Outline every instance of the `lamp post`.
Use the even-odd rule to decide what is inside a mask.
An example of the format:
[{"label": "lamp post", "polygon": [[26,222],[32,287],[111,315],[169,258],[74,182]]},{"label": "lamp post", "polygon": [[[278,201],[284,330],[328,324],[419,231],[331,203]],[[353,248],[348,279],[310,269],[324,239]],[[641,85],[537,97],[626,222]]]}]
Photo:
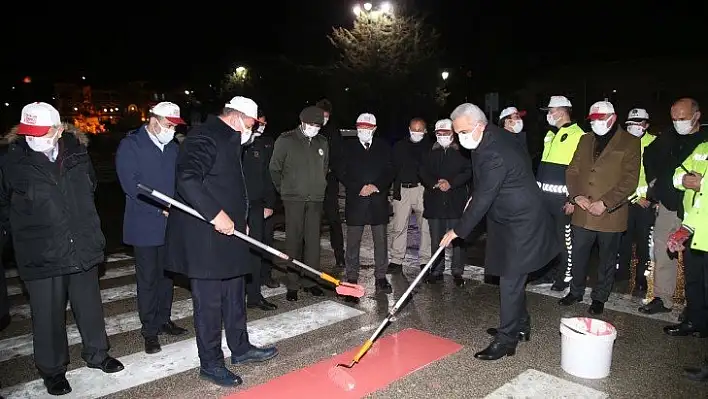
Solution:
[{"label": "lamp post", "polygon": [[444,82],[445,81],[449,78],[449,72],[447,71],[443,71],[441,74],[441,76]]},{"label": "lamp post", "polygon": [[373,17],[386,16],[393,17],[393,6],[390,2],[386,1],[381,3],[377,5],[368,2],[361,4],[355,4],[352,10],[355,16],[358,17],[364,14],[369,15]]}]

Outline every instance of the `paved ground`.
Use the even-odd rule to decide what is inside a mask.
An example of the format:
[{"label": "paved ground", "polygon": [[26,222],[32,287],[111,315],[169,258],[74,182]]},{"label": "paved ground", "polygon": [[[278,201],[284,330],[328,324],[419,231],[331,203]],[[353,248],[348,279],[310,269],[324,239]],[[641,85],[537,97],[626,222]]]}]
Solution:
[{"label": "paved ground", "polygon": [[[586,303],[561,309],[546,286],[529,287],[528,303],[533,320],[532,341],[520,345],[516,356],[493,362],[482,362],[472,358],[475,352],[484,348],[490,340],[484,330],[498,323],[498,288],[485,283],[482,270],[474,265],[482,265],[483,240],[478,240],[470,251],[465,276],[469,281],[465,287],[455,288],[449,276],[443,285],[421,287],[384,335],[412,327],[454,341],[463,346],[461,351],[425,367],[369,396],[377,398],[708,398],[707,385],[683,380],[681,367],[699,363],[708,341],[695,338],[669,338],[662,333],[662,327],[676,318],[675,314],[649,318],[635,312],[640,300],[620,293],[614,294],[603,318],[618,328],[611,376],[602,380],[584,380],[566,374],[560,367],[561,348],[558,325],[561,317],[586,315]],[[136,309],[134,265],[129,251],[120,245],[121,206],[115,205],[120,195],[114,186],[104,186],[97,196],[101,208],[101,215],[112,255],[106,264],[101,286],[111,352],[128,366],[124,372],[109,377],[95,370],[88,370],[80,359],[80,338],[70,311],[66,313],[72,360],[68,377],[75,390],[68,398],[219,398],[239,391],[234,389],[220,389],[198,379],[189,291],[176,287],[172,318],[190,330],[190,335],[176,339],[162,338],[163,352],[150,356],[143,354]],[[232,368],[245,379],[245,389],[359,346],[367,338],[414,278],[418,270],[415,256],[417,238],[412,236],[404,274],[390,275],[395,292],[389,295],[373,295],[371,267],[363,267],[361,280],[370,294],[356,306],[340,301],[331,290],[322,299],[303,294],[297,303],[284,301],[284,288],[268,289],[263,293],[280,308],[275,312],[249,311],[249,325],[252,342],[259,345],[276,344],[280,350],[280,357],[262,365]],[[9,328],[0,334],[0,379],[3,396],[16,398],[46,398],[33,366],[29,309],[19,280],[8,269],[13,319]],[[325,234],[322,239],[324,268],[337,275],[342,271],[333,269],[333,257]],[[373,258],[370,236],[367,230],[362,250],[362,263],[371,265]],[[277,245],[282,248],[283,232],[276,232]],[[310,397],[317,398],[317,390]]]}]

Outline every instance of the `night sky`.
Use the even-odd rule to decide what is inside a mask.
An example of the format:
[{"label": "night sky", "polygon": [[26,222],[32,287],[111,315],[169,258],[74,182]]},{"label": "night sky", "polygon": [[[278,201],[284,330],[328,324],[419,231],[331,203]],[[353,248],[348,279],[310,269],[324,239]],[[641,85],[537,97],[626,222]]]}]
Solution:
[{"label": "night sky", "polygon": [[[329,0],[271,1],[260,0],[253,2],[165,2],[169,7],[145,6],[141,3],[121,2],[92,3],[90,7],[63,2],[39,6],[30,23],[20,14],[3,11],[2,33],[3,85],[15,85],[26,75],[49,82],[79,80],[82,75],[94,82],[108,84],[136,79],[157,80],[176,85],[196,80],[210,80],[223,74],[230,65],[285,56],[299,63],[324,64],[336,56],[326,37],[332,26],[352,26],[354,1]],[[488,79],[520,79],[550,65],[644,57],[698,57],[705,51],[706,17],[700,6],[677,7],[681,2],[662,3],[663,9],[651,9],[648,2],[534,2],[427,0],[392,1],[397,10],[405,3],[408,9],[429,15],[429,20],[442,34],[441,55],[450,68],[463,66]]]}]

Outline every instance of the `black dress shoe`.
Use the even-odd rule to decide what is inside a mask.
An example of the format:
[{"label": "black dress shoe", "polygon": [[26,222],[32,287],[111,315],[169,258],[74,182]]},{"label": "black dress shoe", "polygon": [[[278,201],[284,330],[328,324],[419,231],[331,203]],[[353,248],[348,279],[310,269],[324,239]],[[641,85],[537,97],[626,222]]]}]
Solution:
[{"label": "black dress shoe", "polygon": [[577,303],[582,302],[583,298],[581,297],[577,297],[569,293],[563,298],[558,301],[559,305],[564,306],[569,306]]},{"label": "black dress shoe", "polygon": [[685,374],[688,379],[695,381],[704,382],[708,382],[708,361],[700,367],[689,367],[684,369]]},{"label": "black dress shoe", "polygon": [[124,369],[124,365],[116,359],[109,356],[99,364],[87,364],[87,368],[99,369],[108,374],[120,372]]},{"label": "black dress shoe", "polygon": [[144,342],[145,349],[145,353],[150,354],[155,354],[160,352],[161,350],[161,346],[160,344],[157,336],[153,337],[145,337]]},{"label": "black dress shoe", "polygon": [[161,335],[179,336],[189,333],[186,329],[178,326],[170,320],[161,327],[159,333]]},{"label": "black dress shoe", "polygon": [[496,340],[494,340],[489,346],[482,351],[475,353],[474,357],[481,360],[496,360],[501,358],[505,356],[513,356],[515,353],[515,345],[509,346],[511,345],[504,344]]},{"label": "black dress shoe", "polygon": [[552,291],[561,292],[565,290],[569,285],[570,284],[563,281],[555,281],[551,287],[551,289]]},{"label": "black dress shoe", "polygon": [[270,288],[276,288],[280,287],[280,283],[271,278],[267,278],[262,284]]},{"label": "black dress shoe", "polygon": [[313,287],[309,287],[303,288],[303,291],[310,293],[312,296],[319,297],[324,295],[324,293],[322,289],[320,287],[316,286],[311,286]]},{"label": "black dress shoe", "polygon": [[238,356],[231,356],[231,364],[236,365],[260,362],[266,361],[275,357],[278,355],[278,351],[275,347],[271,347],[263,348],[252,347],[250,350],[243,354]]},{"label": "black dress shoe", "polygon": [[667,335],[674,336],[692,336],[702,338],[708,337],[708,331],[702,331],[697,328],[692,322],[688,321],[683,322],[678,324],[666,326],[664,327],[664,331]]},{"label": "black dress shoe", "polygon": [[[530,339],[530,329],[518,332],[518,339],[519,341],[528,342]],[[490,335],[493,336],[497,336],[498,330],[495,328],[489,328],[485,331]]]},{"label": "black dress shoe", "polygon": [[402,265],[397,263],[392,263],[394,262],[388,264],[387,271],[389,273],[397,273],[402,271]]},{"label": "black dress shoe", "polygon": [[286,294],[286,300],[290,302],[298,301],[298,291],[296,290],[288,290]]},{"label": "black dress shoe", "polygon": [[385,277],[380,279],[376,279],[375,287],[377,292],[382,293],[388,294],[392,293],[392,286]]},{"label": "black dress shoe", "polygon": [[588,310],[589,313],[593,315],[599,315],[603,313],[604,311],[604,303],[600,301],[594,300],[593,300]]},{"label": "black dress shoe", "polygon": [[457,287],[461,287],[465,285],[465,281],[463,277],[461,276],[454,276],[453,279],[454,282]]},{"label": "black dress shoe", "polygon": [[444,278],[442,274],[440,275],[434,275],[430,274],[426,279],[426,283],[429,284],[436,284],[443,281]]},{"label": "black dress shoe", "polygon": [[73,391],[72,390],[71,387],[64,374],[60,374],[50,377],[44,378],[44,384],[47,389],[47,392],[51,395],[58,396],[65,395]]},{"label": "black dress shoe", "polygon": [[249,308],[258,308],[265,311],[270,311],[275,310],[278,308],[276,304],[271,303],[264,299],[261,299],[261,300],[255,303],[248,303],[247,306]]},{"label": "black dress shoe", "polygon": [[647,314],[666,313],[671,312],[671,309],[665,307],[663,302],[661,298],[655,297],[652,301],[647,304],[640,307],[638,311],[642,313]]}]

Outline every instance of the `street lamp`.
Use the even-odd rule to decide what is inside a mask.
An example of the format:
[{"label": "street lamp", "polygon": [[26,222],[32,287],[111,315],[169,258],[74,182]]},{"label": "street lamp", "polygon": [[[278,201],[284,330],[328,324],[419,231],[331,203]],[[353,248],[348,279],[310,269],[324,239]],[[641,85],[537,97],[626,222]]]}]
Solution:
[{"label": "street lamp", "polygon": [[364,9],[367,11],[371,11],[372,7],[373,7],[371,3],[365,3],[364,5]]},{"label": "street lamp", "polygon": [[356,4],[353,8],[353,13],[358,17],[361,13],[361,6],[358,4]]},{"label": "street lamp", "polygon": [[236,72],[239,74],[244,74],[246,72],[246,68],[242,66],[240,66],[236,68]]},{"label": "street lamp", "polygon": [[185,95],[189,95],[190,93],[190,91],[188,90],[186,90],[184,91]]},{"label": "street lamp", "polygon": [[441,76],[443,80],[447,80],[449,77],[449,72],[447,71],[443,71],[441,74]]}]

